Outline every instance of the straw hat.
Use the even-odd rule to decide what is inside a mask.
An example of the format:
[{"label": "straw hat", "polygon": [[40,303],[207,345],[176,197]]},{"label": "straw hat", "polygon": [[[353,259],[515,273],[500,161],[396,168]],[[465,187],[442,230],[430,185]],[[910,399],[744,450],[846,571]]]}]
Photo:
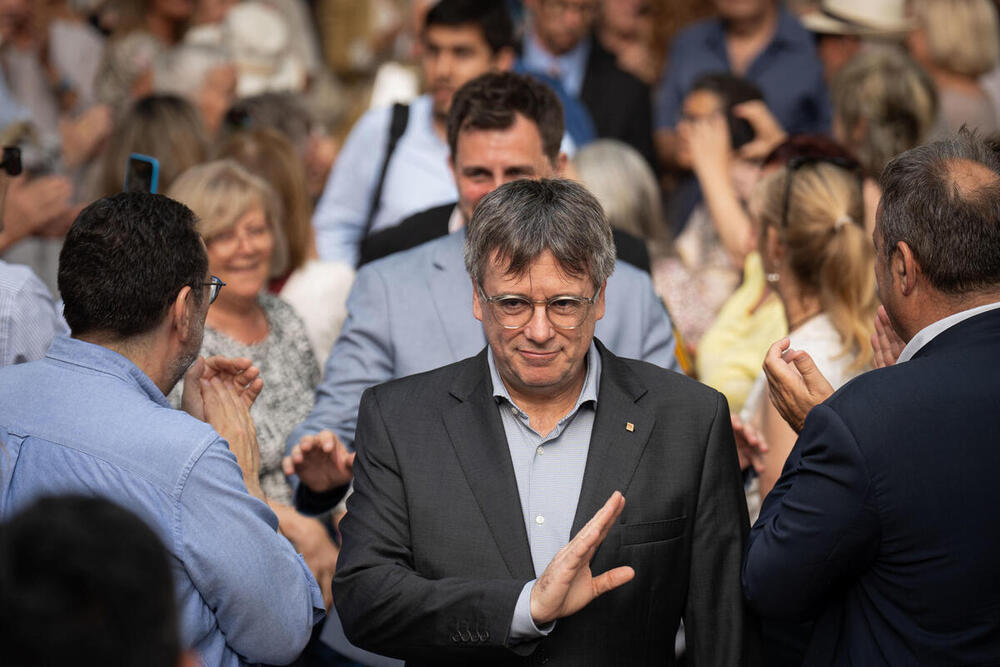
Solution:
[{"label": "straw hat", "polygon": [[818,7],[802,16],[800,21],[810,31],[821,34],[869,36],[901,37],[912,29],[912,22],[905,14],[905,0],[821,0]]}]

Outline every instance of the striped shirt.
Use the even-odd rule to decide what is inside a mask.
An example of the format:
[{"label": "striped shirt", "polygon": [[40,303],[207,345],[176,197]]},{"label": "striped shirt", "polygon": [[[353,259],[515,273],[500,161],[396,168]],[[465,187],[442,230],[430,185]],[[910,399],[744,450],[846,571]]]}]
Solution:
[{"label": "striped shirt", "polygon": [[28,267],[0,261],[0,367],[41,359],[55,336],[69,333],[60,311],[47,288]]}]

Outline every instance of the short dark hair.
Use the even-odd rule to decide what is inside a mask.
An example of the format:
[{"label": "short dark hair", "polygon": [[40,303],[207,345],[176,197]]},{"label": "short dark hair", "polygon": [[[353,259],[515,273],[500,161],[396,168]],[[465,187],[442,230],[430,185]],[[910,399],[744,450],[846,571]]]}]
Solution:
[{"label": "short dark hair", "polygon": [[434,26],[442,26],[455,27],[473,24],[481,30],[486,41],[494,54],[504,48],[515,48],[514,28],[507,7],[506,0],[441,0],[427,12],[424,29]]},{"label": "short dark hair", "polygon": [[42,498],[0,527],[0,639],[4,664],[13,667],[40,665],[114,665],[122,667],[175,667],[181,651],[172,577],[166,550],[157,535],[134,514],[107,500],[93,497],[68,496]]},{"label": "short dark hair", "polygon": [[[183,286],[198,287],[204,282],[208,267],[207,255],[195,225],[195,214],[184,205],[164,196],[138,192],[117,194],[94,202],[80,213],[68,231],[59,259],[58,286],[64,302],[64,316],[74,336],[100,331],[120,339],[147,333],[159,323]],[[197,304],[205,296],[202,289],[194,289]]]},{"label": "short dark hair", "polygon": [[[876,227],[880,234],[885,255],[890,257],[900,240],[907,243],[931,285],[940,292],[955,296],[1000,286],[1000,158],[986,141],[963,128],[955,137],[910,149],[888,163],[881,176],[882,195]],[[969,161],[984,166],[993,172],[994,178],[989,182],[970,190],[962,191],[954,179],[955,161]]]},{"label": "short dark hair", "polygon": [[702,75],[695,80],[688,92],[705,91],[718,95],[722,100],[727,110],[739,104],[750,101],[764,99],[761,90],[753,83],[743,78],[724,72],[710,72]]},{"label": "short dark hair", "polygon": [[503,185],[484,197],[476,208],[468,225],[464,256],[467,272],[480,287],[488,265],[495,255],[507,264],[506,275],[524,275],[535,259],[548,249],[563,269],[572,276],[586,275],[597,288],[613,273],[616,253],[611,227],[599,202],[585,187],[573,181],[560,179],[520,179]]},{"label": "short dark hair", "polygon": [[505,130],[514,125],[518,113],[536,125],[540,134],[545,155],[554,164],[558,156],[564,132],[563,108],[556,93],[546,85],[530,76],[509,72],[484,74],[466,83],[455,94],[448,117],[447,132],[449,148],[454,159],[459,133],[467,129],[486,130]]}]

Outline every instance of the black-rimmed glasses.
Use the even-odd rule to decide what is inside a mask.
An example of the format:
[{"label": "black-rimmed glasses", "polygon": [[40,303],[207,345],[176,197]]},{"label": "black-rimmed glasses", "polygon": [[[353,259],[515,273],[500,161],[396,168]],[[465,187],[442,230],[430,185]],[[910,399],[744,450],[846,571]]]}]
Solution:
[{"label": "black-rimmed glasses", "polygon": [[535,306],[544,304],[547,317],[552,326],[562,329],[573,329],[582,325],[601,290],[599,290],[590,298],[572,295],[558,295],[545,300],[532,300],[520,295],[499,295],[488,297],[481,286],[478,287],[481,300],[490,307],[492,315],[504,329],[518,329],[527,325],[533,317]]},{"label": "black-rimmed glasses", "polygon": [[216,276],[212,275],[208,281],[204,281],[196,286],[201,287],[210,287],[209,296],[209,304],[212,304],[217,299],[222,287],[226,285],[226,283]]},{"label": "black-rimmed glasses", "polygon": [[[862,203],[864,199],[864,175],[859,163],[851,158],[834,156],[801,156],[790,159],[786,165],[787,173],[784,190],[781,223],[781,229],[788,229],[788,214],[792,181],[796,172],[801,168],[821,164],[829,164],[843,169],[856,175],[858,179],[858,183]],[[856,222],[863,225],[863,215],[861,220]]]}]

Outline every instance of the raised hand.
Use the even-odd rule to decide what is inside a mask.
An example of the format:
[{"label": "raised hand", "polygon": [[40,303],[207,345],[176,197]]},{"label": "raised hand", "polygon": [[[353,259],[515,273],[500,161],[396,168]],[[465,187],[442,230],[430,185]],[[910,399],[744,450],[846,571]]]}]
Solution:
[{"label": "raised hand", "polygon": [[748,423],[742,421],[737,414],[731,412],[731,421],[741,470],[746,470],[752,465],[758,474],[762,472],[764,468],[763,454],[768,451],[768,446],[758,430]]},{"label": "raised hand", "polygon": [[906,344],[896,332],[883,306],[879,306],[875,319],[875,331],[872,335],[871,342],[874,353],[873,364],[875,368],[881,368],[895,364]]},{"label": "raised hand", "polygon": [[210,380],[215,377],[234,386],[247,408],[251,406],[262,390],[263,382],[257,367],[253,366],[251,360],[246,358],[230,358],[219,356],[214,356],[206,359],[200,357],[189,367],[184,376],[184,386],[181,403],[181,408],[199,420],[206,421],[200,380]]},{"label": "raised hand", "polygon": [[770,400],[782,417],[796,433],[800,432],[809,411],[830,396],[834,390],[828,380],[822,375],[809,355],[803,351],[790,349],[790,342],[788,338],[783,338],[770,346],[764,362],[763,367],[768,383],[768,389]]},{"label": "raised hand", "polygon": [[557,553],[533,586],[530,599],[531,616],[536,625],[544,625],[577,612],[597,597],[632,580],[635,574],[634,570],[627,566],[615,568],[595,577],[591,573],[590,562],[597,547],[601,544],[624,507],[625,500],[621,492],[615,491],[606,503],[566,546]]},{"label": "raised hand", "polygon": [[785,140],[787,134],[765,103],[758,100],[752,100],[732,107],[734,115],[747,121],[754,130],[754,139],[742,146],[739,150],[741,157],[752,160],[762,160],[768,156],[772,150]]},{"label": "raised hand", "polygon": [[353,477],[353,467],[355,454],[347,452],[346,448],[336,435],[327,429],[316,434],[303,436],[283,460],[283,470],[286,475],[297,475],[302,483],[312,491],[318,493],[330,491],[350,482]]},{"label": "raised hand", "polygon": [[249,408],[237,387],[231,382],[223,381],[220,377],[216,376],[208,380],[202,378],[198,380],[203,398],[205,419],[228,444],[230,449],[236,457],[243,474],[245,483],[249,492],[262,500],[266,500],[259,484],[259,449],[256,434],[255,426],[249,413]]}]

